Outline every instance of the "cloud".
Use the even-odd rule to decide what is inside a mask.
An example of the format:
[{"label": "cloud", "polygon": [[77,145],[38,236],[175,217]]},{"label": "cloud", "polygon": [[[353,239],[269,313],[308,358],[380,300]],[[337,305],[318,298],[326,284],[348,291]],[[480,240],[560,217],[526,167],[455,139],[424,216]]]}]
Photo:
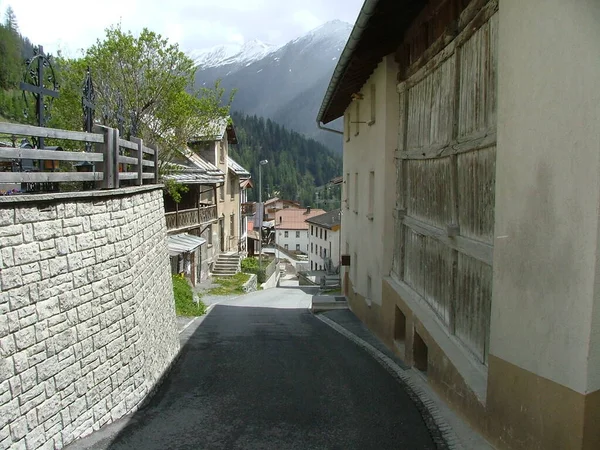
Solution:
[{"label": "cloud", "polygon": [[104,35],[104,29],[120,22],[123,28],[137,34],[145,27],[179,43],[184,50],[199,49],[227,43],[241,43],[254,39],[281,45],[330,20],[337,19],[353,22],[362,4],[363,0],[265,0],[170,0],[166,3],[162,0],[104,0],[91,10],[89,5],[78,0],[52,0],[51,5],[45,0],[0,0],[2,11],[10,4],[14,9],[22,34],[26,36],[35,44],[42,44],[47,51],[54,52],[61,48],[68,56],[76,56],[78,49],[87,48]]}]

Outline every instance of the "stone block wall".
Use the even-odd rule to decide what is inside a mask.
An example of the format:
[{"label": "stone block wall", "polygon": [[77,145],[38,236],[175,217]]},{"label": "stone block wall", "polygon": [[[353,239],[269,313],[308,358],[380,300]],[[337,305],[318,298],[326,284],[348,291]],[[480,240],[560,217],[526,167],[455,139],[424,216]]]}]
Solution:
[{"label": "stone block wall", "polygon": [[161,187],[139,187],[87,193],[44,195],[0,199],[0,448],[60,448],[135,410],[171,365],[179,350],[169,259],[165,243],[166,231]]}]

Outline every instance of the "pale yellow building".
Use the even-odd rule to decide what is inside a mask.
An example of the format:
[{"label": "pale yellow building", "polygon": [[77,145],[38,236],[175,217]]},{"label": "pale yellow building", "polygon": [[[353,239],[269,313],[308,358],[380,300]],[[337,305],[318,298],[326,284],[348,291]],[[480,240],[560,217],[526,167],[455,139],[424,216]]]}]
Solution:
[{"label": "pale yellow building", "polygon": [[470,0],[366,0],[336,68],[317,119],[324,124],[344,116],[344,178],[342,198],[342,254],[350,255],[351,265],[345,269],[344,288],[352,310],[413,368],[425,375],[435,390],[493,443],[503,449],[600,449],[600,304],[598,258],[600,191],[600,89],[600,2],[593,0]]}]

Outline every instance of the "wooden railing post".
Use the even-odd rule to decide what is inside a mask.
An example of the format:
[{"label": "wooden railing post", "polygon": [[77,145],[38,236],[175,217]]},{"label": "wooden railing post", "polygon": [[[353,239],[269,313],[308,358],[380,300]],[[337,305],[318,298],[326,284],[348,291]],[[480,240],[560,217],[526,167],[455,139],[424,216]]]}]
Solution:
[{"label": "wooden railing post", "polygon": [[158,158],[159,150],[157,145],[153,145],[152,147],[154,151],[154,176],[153,183],[158,185],[159,181],[159,160]]},{"label": "wooden railing post", "polygon": [[99,171],[103,172],[103,180],[96,183],[96,187],[103,189],[111,189],[114,184],[114,154],[113,150],[114,144],[114,129],[99,125],[95,125],[93,129],[94,133],[103,134],[105,142],[96,144],[95,153],[103,153],[103,162],[98,164],[99,168]]},{"label": "wooden railing post", "polygon": [[142,185],[143,183],[143,140],[139,138],[135,137],[132,137],[131,140],[138,145],[138,152],[137,175],[137,185]]},{"label": "wooden railing post", "polygon": [[113,181],[112,188],[119,188],[120,186],[119,158],[120,152],[120,147],[119,142],[120,134],[118,129],[112,129],[113,135],[113,144],[111,154],[112,152],[112,163]]}]

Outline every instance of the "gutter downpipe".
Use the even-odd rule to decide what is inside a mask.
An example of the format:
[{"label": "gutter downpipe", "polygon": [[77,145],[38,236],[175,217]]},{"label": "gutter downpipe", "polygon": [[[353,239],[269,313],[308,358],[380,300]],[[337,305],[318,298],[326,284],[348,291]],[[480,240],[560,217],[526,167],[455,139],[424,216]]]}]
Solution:
[{"label": "gutter downpipe", "polygon": [[338,82],[345,72],[350,59],[362,35],[365,28],[374,12],[379,0],[365,0],[349,38],[337,64],[331,79],[323,101],[316,121],[319,129],[343,135],[343,131],[336,130],[322,126],[321,122],[325,111],[333,94],[337,87]]}]

